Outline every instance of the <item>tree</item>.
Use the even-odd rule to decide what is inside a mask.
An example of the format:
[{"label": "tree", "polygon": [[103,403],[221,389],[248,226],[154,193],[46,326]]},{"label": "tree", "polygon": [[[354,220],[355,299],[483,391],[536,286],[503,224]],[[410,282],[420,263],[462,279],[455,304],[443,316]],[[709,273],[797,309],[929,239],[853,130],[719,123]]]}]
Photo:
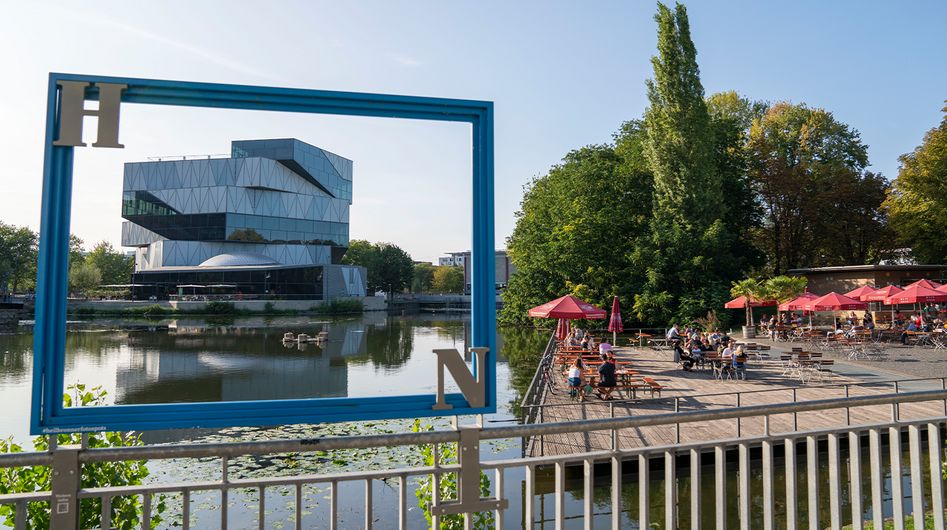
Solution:
[{"label": "tree", "polygon": [[102,275],[97,266],[92,263],[85,261],[81,261],[71,265],[69,273],[69,287],[71,292],[78,293],[84,293],[96,288],[102,284]]},{"label": "tree", "polygon": [[414,264],[410,256],[398,246],[390,243],[372,243],[362,240],[352,240],[342,262],[348,264],[364,266],[367,270],[368,292],[400,292],[411,286]]},{"label": "tree", "polygon": [[777,103],[753,123],[746,149],[751,180],[764,211],[764,224],[756,231],[755,242],[767,255],[771,271],[777,275],[789,268],[857,264],[881,257],[890,247],[891,238],[885,234],[885,218],[879,211],[887,186],[883,177],[863,171],[867,164],[867,146],[861,142],[858,132],[835,119],[832,114],[822,109],[811,109],[801,104]]},{"label": "tree", "polygon": [[791,276],[781,275],[767,279],[762,285],[761,297],[770,300],[775,300],[780,303],[784,303],[794,299],[802,295],[805,291],[807,284],[807,278],[803,276]]},{"label": "tree", "polygon": [[658,26],[658,54],[652,58],[654,77],[646,83],[650,106],[645,113],[645,153],[654,181],[653,209],[650,221],[650,237],[641,241],[639,253],[647,266],[647,279],[640,294],[635,296],[635,312],[640,319],[652,322],[676,314],[677,318],[688,319],[703,315],[726,302],[732,280],[737,279],[747,266],[741,255],[740,242],[724,218],[726,214],[722,180],[717,166],[715,136],[700,80],[695,48],[690,36],[686,7],[678,3],[673,11],[659,2],[655,19]]},{"label": "tree", "polygon": [[747,326],[754,326],[751,302],[757,300],[762,300],[763,288],[759,280],[752,278],[748,278],[737,282],[733,282],[730,292],[731,296],[735,297],[746,297],[746,303],[745,307],[746,317],[745,321]]},{"label": "tree", "polygon": [[[944,116],[939,126],[927,132],[921,145],[912,152],[901,156],[899,173],[888,192],[884,207],[890,218],[891,225],[905,245],[909,246],[915,259],[921,263],[944,263],[947,259],[947,176],[947,116]],[[941,111],[947,113],[947,106]]]},{"label": "tree", "polygon": [[444,293],[464,293],[464,273],[462,267],[452,266],[440,266],[435,269],[432,284],[432,289],[437,292]]},{"label": "tree", "polygon": [[103,240],[95,246],[91,252],[85,257],[84,262],[93,265],[100,271],[102,284],[124,284],[129,282],[134,271],[134,258],[127,256],[122,253],[115,251],[111,244]]},{"label": "tree", "polygon": [[411,291],[414,293],[421,293],[430,291],[434,278],[435,266],[429,263],[414,263],[413,276],[411,286]]},{"label": "tree", "polygon": [[38,235],[27,227],[18,227],[0,222],[0,293],[5,293],[10,288],[15,294],[24,284],[31,283],[35,280],[35,274],[37,258]]},{"label": "tree", "polygon": [[69,260],[70,264],[75,264],[84,260],[85,254],[83,249],[84,241],[74,234],[70,234],[69,253]]},{"label": "tree", "polygon": [[499,317],[503,322],[528,322],[527,309],[570,292],[581,285],[589,302],[608,305],[616,293],[627,305],[643,281],[643,265],[634,253],[638,239],[646,228],[651,206],[651,179],[642,154],[643,130],[641,121],[628,121],[616,135],[614,145],[591,145],[570,152],[544,176],[536,178],[525,188],[513,233],[507,242],[508,252],[517,269],[503,293],[504,305]]}]

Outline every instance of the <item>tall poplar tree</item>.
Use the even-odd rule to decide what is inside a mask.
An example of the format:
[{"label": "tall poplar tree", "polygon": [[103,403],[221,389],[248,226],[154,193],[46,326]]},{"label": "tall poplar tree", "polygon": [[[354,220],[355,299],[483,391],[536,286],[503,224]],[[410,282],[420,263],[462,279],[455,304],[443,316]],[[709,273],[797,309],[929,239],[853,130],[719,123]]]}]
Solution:
[{"label": "tall poplar tree", "polygon": [[727,207],[716,165],[714,135],[696,60],[696,49],[691,39],[686,8],[678,3],[673,10],[659,3],[655,18],[658,28],[658,54],[652,58],[654,77],[646,83],[650,106],[645,114],[645,154],[654,179],[653,213],[650,228],[651,238],[645,241],[639,251],[649,264],[646,283],[641,294],[636,297],[635,310],[641,320],[652,321],[673,318],[694,318],[719,307],[727,297],[730,283],[743,268],[732,249],[739,242],[722,218],[726,213]]}]

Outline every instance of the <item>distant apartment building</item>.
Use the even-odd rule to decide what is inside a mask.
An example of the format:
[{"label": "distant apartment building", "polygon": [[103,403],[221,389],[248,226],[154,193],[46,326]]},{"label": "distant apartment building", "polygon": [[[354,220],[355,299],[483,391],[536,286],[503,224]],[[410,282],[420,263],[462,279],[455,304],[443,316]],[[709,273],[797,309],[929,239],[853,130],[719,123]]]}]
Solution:
[{"label": "distant apartment building", "polygon": [[[469,294],[471,289],[471,273],[470,269],[471,261],[471,251],[451,252],[446,256],[438,258],[438,266],[453,266],[462,267],[464,271],[465,294]],[[509,282],[509,278],[515,273],[515,267],[510,260],[506,250],[496,250],[494,259],[496,288],[501,289],[506,288]]]}]

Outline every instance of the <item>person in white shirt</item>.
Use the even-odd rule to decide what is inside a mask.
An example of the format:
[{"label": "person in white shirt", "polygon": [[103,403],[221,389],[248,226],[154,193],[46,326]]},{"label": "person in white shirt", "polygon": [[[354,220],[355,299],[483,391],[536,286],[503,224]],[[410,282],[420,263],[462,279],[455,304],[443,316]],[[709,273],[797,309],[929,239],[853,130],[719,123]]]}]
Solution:
[{"label": "person in white shirt", "polygon": [[677,324],[674,324],[667,333],[666,338],[669,340],[680,340],[680,336]]}]

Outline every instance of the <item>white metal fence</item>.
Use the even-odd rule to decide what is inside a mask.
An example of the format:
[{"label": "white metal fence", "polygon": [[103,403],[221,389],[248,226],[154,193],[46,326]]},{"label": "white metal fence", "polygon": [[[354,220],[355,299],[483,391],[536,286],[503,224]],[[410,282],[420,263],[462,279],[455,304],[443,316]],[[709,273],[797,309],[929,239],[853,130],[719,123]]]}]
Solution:
[{"label": "white metal fence", "polygon": [[[327,487],[329,507],[320,527],[338,529],[340,498],[343,484],[360,506],[362,527],[408,528],[410,481],[430,476],[436,483],[449,474],[456,474],[460,483],[459,500],[433,499],[431,513],[441,515],[490,506],[496,528],[534,528],[535,523],[549,524],[558,529],[572,527],[592,528],[598,515],[600,527],[620,528],[632,521],[639,528],[678,528],[685,518],[691,528],[700,528],[703,520],[712,520],[716,529],[749,528],[752,520],[761,521],[763,528],[840,528],[846,523],[860,528],[867,513],[880,529],[886,495],[890,497],[894,529],[904,529],[906,515],[930,513],[935,528],[945,528],[942,476],[944,416],[901,421],[898,407],[911,403],[935,402],[947,406],[947,390],[931,390],[881,395],[562,423],[514,425],[486,428],[466,426],[453,430],[412,433],[257,442],[111,448],[59,447],[49,452],[0,455],[0,468],[49,465],[52,469],[52,491],[0,495],[0,504],[14,506],[16,530],[27,528],[27,503],[48,503],[54,529],[76,529],[77,504],[83,499],[102,498],[102,528],[111,528],[111,499],[136,495],[144,502],[139,528],[150,529],[152,504],[157,495],[174,494],[182,497],[182,527],[189,528],[193,494],[215,492],[224,507],[231,492],[248,488],[258,490],[256,527],[269,529],[265,490],[277,488],[292,490],[295,528],[304,528],[302,488],[315,484]],[[843,425],[838,428],[758,436],[621,450],[617,440],[621,429],[727,420],[759,421],[768,426],[770,416],[803,412],[836,410],[881,405],[891,406],[891,421],[868,425]],[[340,449],[360,449],[426,445],[434,448],[434,465],[327,474],[306,474],[252,478],[235,477],[227,468],[231,458],[247,455],[300,454]],[[220,458],[221,479],[115,487],[79,488],[80,467],[94,462],[195,458]],[[591,431],[612,431],[613,448],[577,454],[489,461],[481,459],[478,451],[483,441]],[[396,520],[375,523],[373,485],[381,480],[398,486]],[[715,494],[710,504],[692,490],[702,481],[703,463],[712,462]],[[482,470],[490,480],[490,490],[497,499],[480,499],[480,489],[464,488],[466,478],[480,477]],[[437,461],[440,447],[459,443],[460,464],[442,465]],[[751,474],[761,472],[762,506],[752,504]],[[608,524],[601,524],[602,508],[592,490],[608,490]],[[582,484],[573,495],[565,484],[574,466],[580,466]],[[537,474],[552,469],[551,492],[538,492]],[[621,483],[631,477],[638,482],[637,499],[628,500]],[[552,514],[537,513],[537,497],[552,497]],[[827,452],[828,480],[820,479],[819,452]],[[827,494],[829,501],[828,520],[820,520],[820,511],[814,508]],[[216,515],[221,529],[234,526],[223,508]],[[654,518],[653,497],[663,498],[663,515]],[[521,488],[509,488],[507,480],[523,475]],[[908,455],[907,481],[901,480],[903,454]],[[867,447],[869,476],[864,476],[861,458]],[[736,481],[736,496],[726,494],[729,481]],[[510,517],[505,506],[513,504],[520,517]],[[728,467],[728,455],[737,462],[735,475]],[[908,511],[899,502],[911,493]],[[654,474],[663,475],[663,484],[656,486]],[[466,527],[473,526],[473,516],[466,516]],[[579,507],[566,497],[581,498]],[[777,503],[785,509],[777,520]],[[784,477],[783,484],[776,485],[775,476]]]}]

